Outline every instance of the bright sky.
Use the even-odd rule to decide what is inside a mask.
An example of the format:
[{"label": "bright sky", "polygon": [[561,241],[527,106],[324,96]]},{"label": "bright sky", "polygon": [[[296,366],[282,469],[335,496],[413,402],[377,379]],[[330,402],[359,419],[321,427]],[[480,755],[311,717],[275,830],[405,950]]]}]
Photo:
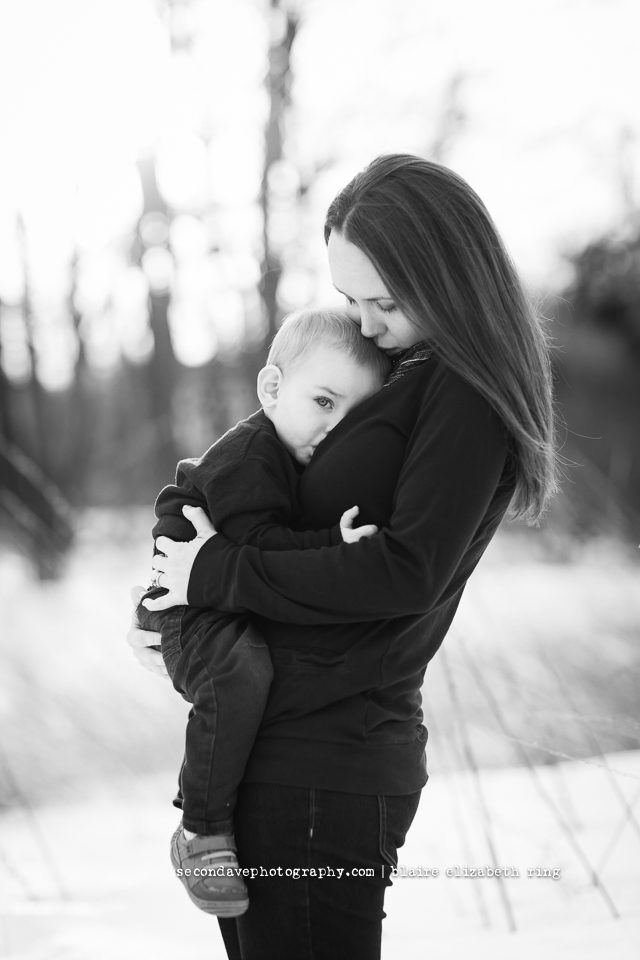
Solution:
[{"label": "bright sky", "polygon": [[[219,344],[240,334],[241,292],[255,281],[256,214],[252,207],[259,183],[265,98],[261,88],[267,40],[266,0],[212,0],[194,5],[198,39],[189,61],[171,59],[166,32],[151,0],[0,0],[0,128],[4,134],[0,162],[0,297],[10,303],[19,300],[23,280],[14,227],[18,211],[25,221],[32,277],[40,303],[50,304],[46,359],[52,384],[65,378],[60,366],[66,344],[52,333],[56,312],[62,313],[69,257],[75,248],[92,260],[82,292],[97,356],[108,362],[105,346],[114,326],[122,330],[123,349],[141,357],[145,350],[144,280],[124,271],[117,247],[141,209],[135,158],[152,147],[159,156],[159,181],[167,199],[185,212],[176,244],[186,250],[176,278],[185,294],[172,319],[176,349],[185,362],[202,362]],[[293,114],[287,131],[289,158],[306,174],[329,160],[331,166],[315,175],[300,257],[322,272],[321,290],[328,288],[321,233],[324,208],[337,188],[378,152],[428,152],[439,127],[447,90],[458,75],[461,123],[443,159],[465,176],[485,200],[526,279],[533,285],[563,280],[562,251],[619,222],[625,213],[623,181],[637,204],[638,130],[640,4],[633,0],[377,0],[296,0],[304,19],[294,50]],[[207,199],[218,207],[216,228],[230,257],[213,272],[195,214]],[[285,293],[292,302],[311,293],[303,271],[292,271]],[[145,265],[146,282],[162,282],[169,266],[156,256]],[[202,141],[203,120],[211,144]],[[200,308],[193,290],[202,291]]]},{"label": "bright sky", "polygon": [[635,200],[638,204],[640,59],[636,51],[640,31],[640,4],[635,0],[467,0],[388,0],[374,4],[364,0],[319,0],[300,45],[298,58],[307,108],[305,152],[313,154],[339,119],[342,127],[344,164],[335,186],[374,154],[402,150],[424,154],[432,143],[447,88],[457,74],[461,79],[458,102],[463,115],[461,128],[444,160],[469,180],[487,204],[525,276],[534,284],[558,277],[558,252],[618,222],[623,212],[620,169],[623,162],[635,176]]}]

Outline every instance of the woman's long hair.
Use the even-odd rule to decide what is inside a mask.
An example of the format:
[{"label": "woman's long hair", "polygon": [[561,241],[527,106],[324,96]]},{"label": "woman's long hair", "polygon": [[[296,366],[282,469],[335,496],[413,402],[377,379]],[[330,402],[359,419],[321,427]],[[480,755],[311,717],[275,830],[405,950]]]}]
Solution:
[{"label": "woman's long hair", "polygon": [[482,201],[462,178],[446,167],[411,155],[387,155],[376,159],[341,191],[329,207],[325,224],[325,241],[335,228],[370,259],[398,305],[446,364],[485,397],[503,421],[512,439],[516,463],[516,485],[511,512],[533,523],[539,519],[557,483],[550,360],[546,336],[522,286],[516,270]]}]

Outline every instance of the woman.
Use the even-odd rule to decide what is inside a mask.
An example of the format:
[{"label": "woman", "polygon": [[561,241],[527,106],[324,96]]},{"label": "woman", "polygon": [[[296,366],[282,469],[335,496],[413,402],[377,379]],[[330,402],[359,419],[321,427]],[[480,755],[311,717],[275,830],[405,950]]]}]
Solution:
[{"label": "woman", "polygon": [[[251,882],[251,908],[242,918],[220,921],[229,958],[379,958],[384,893],[427,777],[420,693],[425,669],[447,632],[467,580],[507,510],[535,522],[555,487],[550,371],[545,338],[487,211],[470,187],[452,171],[414,156],[379,157],[345,187],[329,207],[324,231],[334,285],[346,298],[363,333],[397,361],[385,388],[350,413],[318,449],[300,481],[301,527],[331,526],[347,504],[358,503],[361,523],[377,523],[381,533],[358,544],[304,551],[264,552],[225,541],[202,516],[197,522],[198,540],[176,545],[157,561],[168,606],[182,602],[257,615],[271,651],[276,674],[264,720],[245,777],[235,821],[240,864],[269,872]],[[157,640],[133,630],[129,641],[139,649]]]}]

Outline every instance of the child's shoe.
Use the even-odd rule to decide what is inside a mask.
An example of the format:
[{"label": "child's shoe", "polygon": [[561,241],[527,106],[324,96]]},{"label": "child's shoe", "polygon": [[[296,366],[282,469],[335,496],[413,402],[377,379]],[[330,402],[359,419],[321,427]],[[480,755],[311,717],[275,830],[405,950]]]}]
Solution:
[{"label": "child's shoe", "polygon": [[200,910],[219,916],[230,917],[242,915],[249,907],[248,891],[245,884],[238,874],[238,863],[233,835],[205,836],[198,835],[187,841],[181,823],[171,839],[171,861],[190,898]]}]

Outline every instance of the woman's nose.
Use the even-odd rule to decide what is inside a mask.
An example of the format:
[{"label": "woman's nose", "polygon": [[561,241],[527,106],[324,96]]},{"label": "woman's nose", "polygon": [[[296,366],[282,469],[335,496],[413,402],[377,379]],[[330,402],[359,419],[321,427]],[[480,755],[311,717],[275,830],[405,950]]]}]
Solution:
[{"label": "woman's nose", "polygon": [[381,326],[378,320],[373,313],[369,304],[363,304],[360,310],[360,325],[363,336],[370,338],[377,336],[381,333]]}]

